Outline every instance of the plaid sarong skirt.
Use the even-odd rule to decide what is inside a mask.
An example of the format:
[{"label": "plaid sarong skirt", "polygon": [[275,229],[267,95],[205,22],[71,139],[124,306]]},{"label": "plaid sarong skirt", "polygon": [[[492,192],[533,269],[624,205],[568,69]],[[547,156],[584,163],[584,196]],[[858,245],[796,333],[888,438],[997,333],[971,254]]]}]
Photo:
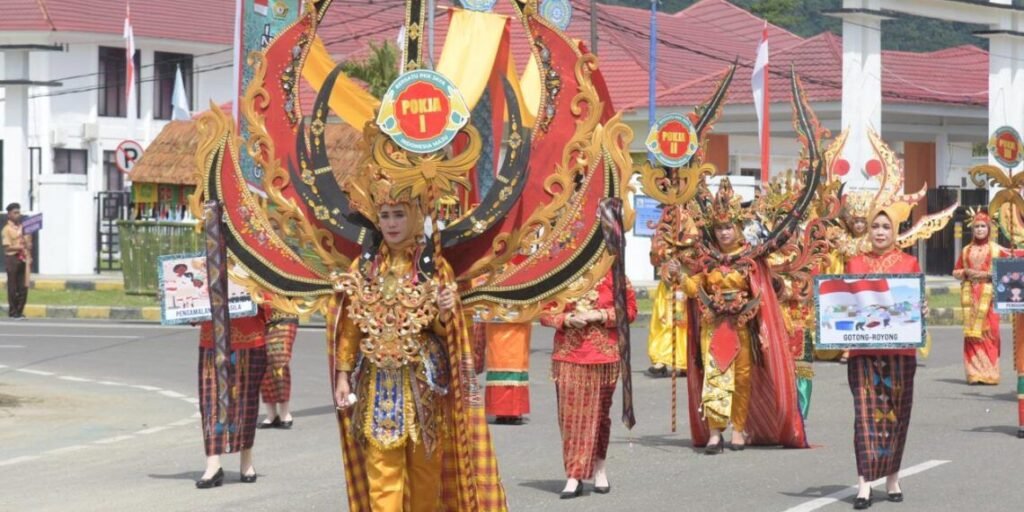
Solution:
[{"label": "plaid sarong skirt", "polygon": [[858,474],[870,481],[895,473],[900,469],[913,403],[913,390],[916,361],[914,356],[887,355],[883,356],[853,356],[848,361],[848,381],[853,397],[855,411],[854,442]]},{"label": "plaid sarong skirt", "polygon": [[268,362],[266,372],[261,385],[262,402],[276,404],[290,401],[291,391],[291,384],[290,363],[292,356],[293,347],[297,334],[298,324],[297,320],[282,320],[273,322],[267,327],[266,348]]},{"label": "plaid sarong skirt", "polygon": [[265,373],[267,362],[265,347],[261,346],[253,348],[233,351],[233,377],[230,390],[231,400],[229,409],[221,416],[217,398],[217,384],[215,358],[216,350],[199,347],[199,389],[200,411],[206,456],[236,452],[253,447],[259,406],[259,397],[260,385]]}]

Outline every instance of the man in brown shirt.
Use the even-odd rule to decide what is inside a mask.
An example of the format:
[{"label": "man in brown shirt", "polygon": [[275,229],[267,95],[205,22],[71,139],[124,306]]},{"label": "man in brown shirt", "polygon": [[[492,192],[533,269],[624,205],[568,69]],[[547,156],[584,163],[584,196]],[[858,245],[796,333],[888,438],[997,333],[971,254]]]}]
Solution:
[{"label": "man in brown shirt", "polygon": [[5,259],[7,278],[7,290],[9,306],[9,318],[24,318],[23,311],[27,299],[26,264],[28,257],[28,248],[22,231],[20,205],[16,203],[10,203],[6,209],[8,217],[6,225],[2,229],[2,241]]}]

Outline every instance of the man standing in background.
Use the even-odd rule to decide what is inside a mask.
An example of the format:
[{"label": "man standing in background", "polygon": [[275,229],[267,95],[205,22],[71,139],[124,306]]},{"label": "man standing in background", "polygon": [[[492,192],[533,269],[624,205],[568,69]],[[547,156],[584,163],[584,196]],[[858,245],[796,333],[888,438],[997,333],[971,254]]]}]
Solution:
[{"label": "man standing in background", "polygon": [[28,293],[26,280],[28,253],[26,239],[22,232],[20,205],[16,203],[12,203],[7,206],[7,222],[2,230],[2,242],[4,250],[7,279],[7,289],[10,318],[24,318],[23,312]]}]

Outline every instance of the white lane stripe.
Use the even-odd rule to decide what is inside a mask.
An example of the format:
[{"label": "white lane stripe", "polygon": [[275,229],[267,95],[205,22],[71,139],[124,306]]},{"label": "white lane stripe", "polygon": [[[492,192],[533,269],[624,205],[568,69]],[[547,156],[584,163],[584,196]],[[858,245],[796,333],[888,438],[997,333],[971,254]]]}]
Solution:
[{"label": "white lane stripe", "polygon": [[45,371],[26,369],[16,369],[16,371],[29,374],[43,376],[53,376],[55,373]]},{"label": "white lane stripe", "polygon": [[0,466],[4,466],[16,464],[33,460],[40,458],[40,456],[36,455],[30,456],[22,456],[0,461]]},{"label": "white lane stripe", "polygon": [[7,366],[5,365],[0,364],[0,368],[7,368]]},{"label": "white lane stripe", "polygon": [[53,339],[68,338],[93,339],[138,339],[142,337],[138,336],[103,335],[82,335],[58,333],[50,334],[17,334],[5,333],[4,337],[37,338],[49,338]]},{"label": "white lane stripe", "polygon": [[146,435],[155,433],[170,429],[173,426],[167,425],[159,426],[141,430],[134,433],[137,435]]},{"label": "white lane stripe", "polygon": [[[795,507],[788,509],[783,512],[809,512],[837,502],[849,497],[857,495],[858,486],[852,486],[826,496],[809,501]],[[900,478],[904,478],[942,465],[951,462],[947,460],[932,460],[904,469],[900,471]],[[873,488],[884,484],[886,479],[884,477],[869,483]]]},{"label": "white lane stripe", "polygon": [[169,390],[162,390],[158,391],[158,393],[164,396],[166,396],[172,398],[186,398],[186,395],[173,391]]},{"label": "white lane stripe", "polygon": [[143,390],[146,391],[161,391],[161,388],[152,386],[144,385],[130,385],[130,387]]},{"label": "white lane stripe", "polygon": [[25,346],[23,345],[0,345],[0,348],[6,349],[15,348],[25,348]]},{"label": "white lane stripe", "polygon": [[70,381],[75,382],[93,382],[93,380],[91,379],[65,375],[63,376],[57,377],[62,380]]},{"label": "white lane stripe", "polygon": [[199,403],[199,399],[194,397],[184,397],[183,400],[189,403],[194,405],[198,405]]},{"label": "white lane stripe", "polygon": [[178,426],[183,426],[188,425],[194,423],[194,418],[188,418],[180,420],[170,423],[169,425],[177,427]]},{"label": "white lane stripe", "polygon": [[109,381],[98,381],[97,384],[108,386],[126,386],[127,384],[117,382]]},{"label": "white lane stripe", "polygon": [[116,436],[99,440],[93,441],[93,444],[110,444],[126,440],[132,439],[135,437],[132,435],[123,435],[119,436]]},{"label": "white lane stripe", "polygon": [[73,452],[81,450],[88,448],[88,445],[72,445],[66,447],[50,450],[44,453],[50,455],[56,455]]}]

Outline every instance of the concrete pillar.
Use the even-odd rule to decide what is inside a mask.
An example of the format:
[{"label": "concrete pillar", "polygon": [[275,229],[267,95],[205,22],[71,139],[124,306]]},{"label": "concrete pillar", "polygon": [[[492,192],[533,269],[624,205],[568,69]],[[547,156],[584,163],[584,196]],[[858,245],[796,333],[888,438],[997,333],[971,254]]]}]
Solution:
[{"label": "concrete pillar", "polygon": [[959,180],[951,180],[950,173],[951,160],[948,134],[944,132],[940,132],[936,134],[934,143],[935,149],[935,153],[934,157],[935,163],[935,182],[928,184],[932,187],[936,187],[944,185],[953,185],[959,187],[960,185]]},{"label": "concrete pillar", "polygon": [[877,184],[869,184],[861,171],[873,154],[867,135],[869,128],[881,133],[881,112],[882,106],[881,83],[881,23],[884,17],[872,13],[881,9],[880,0],[843,0],[843,12],[837,14],[843,21],[843,77],[842,100],[842,127],[850,132],[843,155],[851,164],[851,171],[846,177],[847,187],[851,189],[868,187],[877,188]]},{"label": "concrete pillar", "polygon": [[[989,102],[989,136],[1002,126],[1011,126],[1020,133],[1024,132],[1024,99],[1020,93],[1024,85],[1024,64],[1020,63],[1024,56],[1024,37],[1008,34],[994,34],[986,36],[990,41]],[[988,160],[990,164],[1002,168],[989,151]],[[993,186],[989,188],[990,199],[999,191],[1000,187]],[[1021,168],[1019,166],[1010,170],[1011,174],[1020,172]]]},{"label": "concrete pillar", "polygon": [[[0,136],[3,140],[3,206],[11,202],[21,202],[24,209],[28,210],[29,166],[27,145],[28,121],[28,86],[22,85],[4,86],[5,96],[5,110],[3,132]],[[25,51],[12,51],[4,53],[4,80],[29,80],[29,53]]]},{"label": "concrete pillar", "polygon": [[40,202],[46,205],[46,212],[44,216],[44,227],[39,234],[39,269],[41,275],[59,275],[92,274],[95,266],[96,252],[96,216],[94,196],[87,190],[86,175],[48,174],[40,177]]}]

